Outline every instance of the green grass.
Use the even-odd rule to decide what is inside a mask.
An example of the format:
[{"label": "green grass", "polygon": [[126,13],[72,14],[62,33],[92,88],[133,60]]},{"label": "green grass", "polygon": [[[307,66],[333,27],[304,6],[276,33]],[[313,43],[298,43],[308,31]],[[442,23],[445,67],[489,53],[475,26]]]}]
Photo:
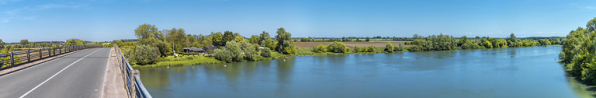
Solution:
[{"label": "green grass", "polygon": [[562,45],[545,45],[548,46],[564,46]]},{"label": "green grass", "polygon": [[[208,64],[225,63],[227,62],[220,61],[214,58],[215,57],[205,56],[181,56],[177,57],[171,56],[167,56],[169,57],[163,57],[159,58],[157,63],[155,64],[142,65],[138,65],[131,63],[132,67],[136,68],[145,67],[157,67],[176,66],[193,65]],[[355,52],[341,53],[336,53],[330,52],[318,53],[312,52],[311,47],[299,47],[297,52],[296,55],[287,55],[272,51],[272,57],[267,57],[267,58],[259,56],[258,55],[256,59],[257,61],[266,60],[270,60],[277,59],[289,56],[315,56],[334,55],[353,54],[357,54],[378,53],[386,53],[383,49],[385,48],[376,48],[375,52],[361,52],[353,53]],[[402,52],[406,52],[404,51],[399,51]],[[398,53],[400,52],[396,52],[394,53]]]},{"label": "green grass", "polygon": [[[163,57],[159,58],[157,63],[153,64],[142,65],[138,65],[131,63],[132,67],[136,68],[147,67],[157,67],[176,66],[193,65],[208,64],[225,63],[227,62],[217,60],[213,57],[207,56],[180,56],[176,57],[172,56],[167,56],[169,57]],[[272,52],[272,57],[267,57],[267,58],[259,56],[257,57],[257,61],[264,60],[269,60],[281,58],[288,56],[280,53],[274,52]]]},{"label": "green grass", "polygon": [[[297,52],[295,56],[315,56],[332,55],[349,54],[359,54],[376,53],[388,53],[384,51],[384,48],[375,48],[375,51],[373,52],[353,52],[353,50],[349,50],[351,51],[347,53],[338,53],[328,52],[318,53],[312,52],[312,48],[306,47],[299,47]],[[406,52],[406,50],[403,51],[395,52],[394,53]]]},{"label": "green grass", "polygon": [[175,66],[192,65],[207,64],[224,63],[226,62],[220,61],[218,60],[213,57],[199,56],[181,56],[177,57],[171,56],[167,56],[169,57],[164,57],[160,58],[156,64],[141,65],[131,64],[133,68],[134,66],[135,68],[144,67],[156,67]]}]

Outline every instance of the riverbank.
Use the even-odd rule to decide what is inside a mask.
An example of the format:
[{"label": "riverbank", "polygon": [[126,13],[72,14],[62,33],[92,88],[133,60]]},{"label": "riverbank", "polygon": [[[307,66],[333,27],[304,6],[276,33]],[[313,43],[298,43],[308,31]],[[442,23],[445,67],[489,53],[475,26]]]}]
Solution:
[{"label": "riverbank", "polygon": [[[164,67],[175,66],[196,65],[206,64],[210,64],[227,63],[223,61],[220,61],[211,56],[201,55],[197,55],[199,56],[180,56],[176,57],[172,56],[164,57],[160,58],[157,63],[154,64],[142,65],[131,64],[133,68]],[[272,60],[290,56],[317,56],[336,55],[357,54],[367,54],[386,53],[383,46],[383,48],[375,48],[375,52],[355,52],[351,51],[347,53],[339,53],[327,52],[319,53],[313,52],[311,47],[299,47],[297,52],[298,53],[289,55],[276,52],[272,52],[272,57],[264,57],[258,56],[256,61],[268,60]],[[410,52],[406,49],[402,50],[404,51],[392,52],[395,53]],[[457,48],[453,50],[471,50],[469,49],[465,49]],[[560,45],[546,45],[549,46],[562,46]],[[509,48],[521,48],[519,47],[506,47]],[[247,62],[247,60],[243,60],[242,62]],[[497,48],[489,48],[492,49],[499,49]],[[485,49],[490,49],[488,48],[482,48]]]},{"label": "riverbank", "polygon": [[[162,68],[141,68],[141,78],[144,84],[154,97],[173,98],[191,96],[217,97],[226,98],[251,97],[295,97],[300,98],[321,97],[329,98],[349,96],[364,97],[410,96],[416,98],[475,98],[479,97],[510,98],[575,98],[586,95],[581,92],[574,91],[567,81],[562,67],[551,59],[559,55],[560,47],[531,47],[486,49],[454,51],[442,51],[408,52],[391,54],[351,55],[305,56],[273,60],[228,63],[224,64],[213,64],[197,65]],[[441,80],[440,84],[429,80]],[[183,93],[186,91],[192,91],[197,93]],[[346,85],[350,85],[349,89],[345,89]],[[417,89],[413,91],[409,89]]]},{"label": "riverbank", "polygon": [[[162,67],[177,66],[192,65],[209,64],[226,63],[226,62],[218,60],[211,56],[203,55],[197,55],[195,56],[179,56],[177,57],[173,56],[163,57],[159,58],[158,62],[154,64],[140,65],[135,64],[131,64],[133,68],[138,68],[157,67]],[[257,61],[266,60],[271,60],[280,58],[285,57],[291,55],[284,55],[276,52],[272,52],[272,57],[260,57],[262,56],[256,57]],[[246,60],[241,61],[246,63]]]}]

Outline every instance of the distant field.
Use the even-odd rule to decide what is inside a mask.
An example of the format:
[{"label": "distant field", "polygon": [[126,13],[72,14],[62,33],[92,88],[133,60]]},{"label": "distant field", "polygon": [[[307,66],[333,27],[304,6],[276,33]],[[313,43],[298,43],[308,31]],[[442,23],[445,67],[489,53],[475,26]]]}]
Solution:
[{"label": "distant field", "polygon": [[[401,43],[409,42],[407,41],[372,41],[370,42],[341,42],[343,43],[347,46],[352,49],[356,46],[363,47],[372,45],[376,47],[377,48],[384,48],[386,46],[387,42],[391,42],[394,46],[398,46],[400,42]],[[327,45],[333,42],[295,42],[296,46],[301,47],[310,47],[317,46],[321,44]],[[408,47],[411,45],[404,45],[404,47]]]}]

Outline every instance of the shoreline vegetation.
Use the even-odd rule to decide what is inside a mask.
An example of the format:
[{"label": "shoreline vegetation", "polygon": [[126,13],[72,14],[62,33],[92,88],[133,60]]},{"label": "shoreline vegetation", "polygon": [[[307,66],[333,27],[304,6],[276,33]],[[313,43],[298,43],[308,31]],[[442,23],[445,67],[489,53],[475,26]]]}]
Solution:
[{"label": "shoreline vegetation", "polygon": [[595,57],[596,51],[596,16],[593,20],[588,21],[585,28],[579,26],[576,30],[571,30],[564,40],[559,58],[561,59],[560,63],[562,63],[566,73],[570,76],[588,86],[592,87],[586,90],[592,91],[596,91],[593,87],[596,85],[596,55]]},{"label": "shoreline vegetation", "polygon": [[[441,35],[420,36],[416,34],[412,37],[383,37],[379,36],[369,37],[353,37],[331,38],[322,37],[316,38],[312,37],[292,38],[291,33],[282,28],[278,28],[275,36],[271,37],[268,32],[263,31],[261,34],[245,37],[239,34],[231,31],[219,32],[212,32],[208,35],[198,35],[186,34],[183,28],[176,28],[160,30],[154,25],[147,24],[143,24],[135,29],[135,34],[138,39],[120,40],[115,40],[110,43],[103,43],[104,46],[118,45],[128,59],[131,65],[136,68],[178,66],[208,64],[237,62],[270,60],[295,56],[314,56],[356,54],[383,53],[393,53],[427,51],[461,50],[472,49],[485,49],[515,47],[548,46],[562,45],[564,37],[534,37],[518,38],[512,33],[508,38],[494,38],[486,36],[481,37],[479,36],[469,38],[464,36],[458,38],[448,35],[439,34]],[[183,49],[187,47],[197,47],[204,49],[204,53],[185,53]],[[177,54],[177,56],[172,56],[172,54]]]}]

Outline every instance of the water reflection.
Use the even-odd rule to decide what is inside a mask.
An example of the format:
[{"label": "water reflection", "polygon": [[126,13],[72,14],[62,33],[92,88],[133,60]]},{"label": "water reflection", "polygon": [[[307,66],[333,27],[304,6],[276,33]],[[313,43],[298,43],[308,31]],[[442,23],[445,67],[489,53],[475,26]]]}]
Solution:
[{"label": "water reflection", "polygon": [[362,54],[295,57],[264,61],[201,65],[164,68],[145,68],[139,69],[144,83],[154,97],[163,98],[180,97],[184,98],[195,97],[214,97],[235,98],[242,97],[275,98],[283,97],[298,98],[324,97],[328,98],[361,97],[376,98],[381,97],[466,98],[486,97],[501,98],[519,97],[526,98],[565,98],[583,96],[581,90],[572,86],[573,82],[561,81],[566,79],[562,67],[550,59],[558,56],[561,47],[531,47],[527,48],[487,49],[447,51],[419,52],[408,52],[388,54]]}]

